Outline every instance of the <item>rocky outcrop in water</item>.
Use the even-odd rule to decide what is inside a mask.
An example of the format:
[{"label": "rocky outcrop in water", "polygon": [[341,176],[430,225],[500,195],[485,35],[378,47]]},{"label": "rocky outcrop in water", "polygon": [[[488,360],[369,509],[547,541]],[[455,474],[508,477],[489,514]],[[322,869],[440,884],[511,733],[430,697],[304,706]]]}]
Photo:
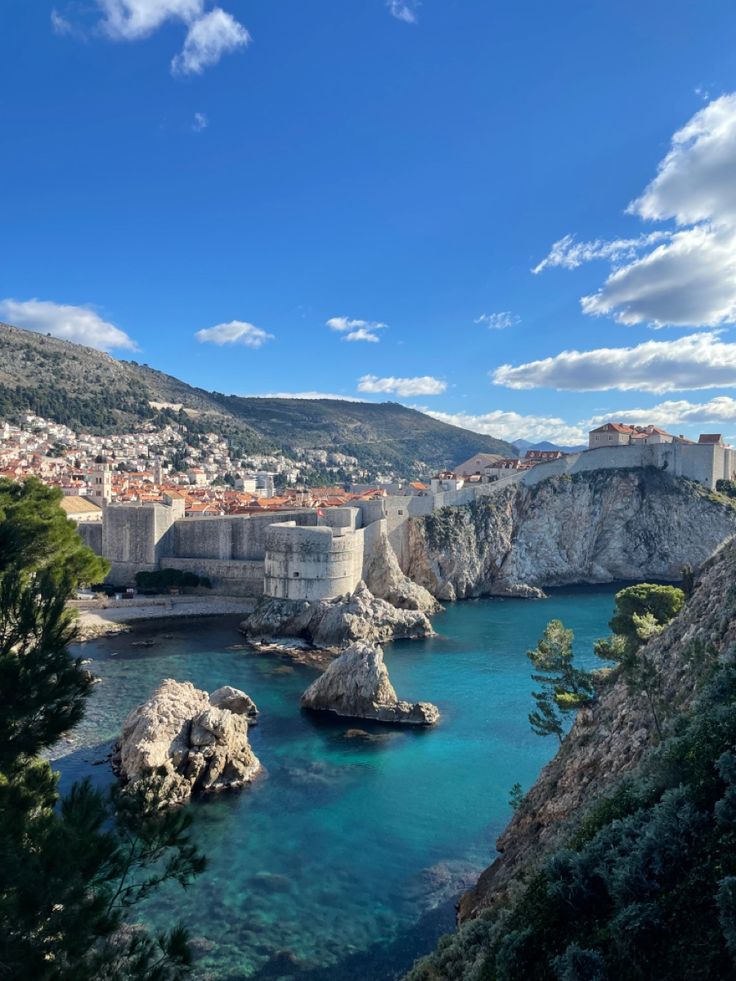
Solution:
[{"label": "rocky outcrop in water", "polygon": [[480,596],[539,596],[544,587],[634,579],[678,580],[683,564],[697,566],[736,531],[736,511],[728,500],[695,483],[672,477],[660,470],[649,468],[633,470],[606,470],[553,477],[529,488],[521,482],[466,506],[444,508],[426,517],[409,521],[406,574],[443,601]]},{"label": "rocky outcrop in water", "polygon": [[299,638],[318,648],[342,648],[356,641],[379,644],[402,638],[421,638],[433,635],[432,626],[426,614],[420,610],[404,610],[374,596],[362,581],[351,594],[317,602],[284,600],[269,598],[262,599],[252,614],[241,623],[241,629],[246,636],[255,640],[270,640],[284,638]]},{"label": "rocky outcrop in water", "polygon": [[302,696],[301,707],[317,711],[328,711],[344,717],[369,719],[390,723],[402,723],[426,726],[433,725],[439,720],[440,714],[436,706],[426,702],[410,703],[399,699],[389,679],[381,648],[366,643],[355,643],[329,665],[324,673],[312,683]]},{"label": "rocky outcrop in water", "polygon": [[151,771],[164,771],[164,792],[169,803],[183,803],[194,794],[239,788],[252,780],[262,768],[248,742],[248,719],[254,719],[257,712],[255,705],[245,693],[227,686],[209,696],[191,684],[166,679],[148,701],[132,711],[126,719],[113,761],[115,768],[125,782],[135,782]]}]

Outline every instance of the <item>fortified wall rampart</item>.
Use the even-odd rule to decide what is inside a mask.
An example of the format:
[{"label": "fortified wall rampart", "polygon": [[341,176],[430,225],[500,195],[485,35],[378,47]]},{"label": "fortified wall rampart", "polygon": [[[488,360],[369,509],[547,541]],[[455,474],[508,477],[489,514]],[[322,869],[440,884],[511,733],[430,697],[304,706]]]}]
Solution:
[{"label": "fortified wall rampart", "polygon": [[353,591],[362,577],[364,550],[364,530],[355,528],[353,520],[353,528],[347,525],[310,527],[296,526],[294,522],[273,523],[267,530],[264,584],[264,595],[280,599],[316,601]]}]

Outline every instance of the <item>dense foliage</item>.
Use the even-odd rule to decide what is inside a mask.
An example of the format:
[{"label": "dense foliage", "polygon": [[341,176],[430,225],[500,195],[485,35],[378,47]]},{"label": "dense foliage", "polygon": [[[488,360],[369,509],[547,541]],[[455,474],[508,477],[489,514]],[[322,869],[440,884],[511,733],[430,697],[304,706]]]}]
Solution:
[{"label": "dense foliage", "polygon": [[0,977],[64,981],[119,980],[130,978],[165,979],[179,977],[190,961],[185,932],[178,928],[158,937],[126,922],[129,911],[163,881],[173,879],[185,885],[204,865],[189,840],[187,812],[162,809],[161,780],[153,774],[135,789],[104,794],[83,781],[60,801],[55,773],[41,756],[81,719],[92,679],[79,660],[72,660],[66,647],[75,635],[74,619],[64,604],[80,583],[99,581],[107,572],[105,563],[84,546],[59,506],[60,494],[31,479],[22,485],[0,480],[0,924]]}]

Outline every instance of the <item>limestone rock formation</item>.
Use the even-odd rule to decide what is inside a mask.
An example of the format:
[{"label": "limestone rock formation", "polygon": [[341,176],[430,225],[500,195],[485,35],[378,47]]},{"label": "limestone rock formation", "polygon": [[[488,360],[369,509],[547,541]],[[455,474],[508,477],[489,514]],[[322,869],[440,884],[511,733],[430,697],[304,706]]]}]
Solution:
[{"label": "limestone rock formation", "polygon": [[231,686],[223,686],[212,693],[209,697],[210,704],[218,708],[227,710],[237,715],[243,715],[251,726],[257,723],[258,710],[256,704],[247,694]]},{"label": "limestone rock formation", "polygon": [[[197,689],[190,683],[164,680],[148,701],[134,709],[125,721],[113,764],[123,780],[134,783],[148,771],[163,769],[165,789],[172,803],[183,803],[193,794],[238,788],[251,781],[262,767],[251,748],[248,739],[248,716],[258,710],[246,694],[228,686],[215,693],[217,704],[212,703],[206,692]],[[225,707],[229,703],[234,709]]]},{"label": "limestone rock formation", "polygon": [[371,719],[383,722],[404,723],[427,726],[435,724],[441,715],[435,705],[425,702],[410,703],[399,699],[389,679],[388,672],[383,660],[383,650],[379,647],[364,643],[354,643],[329,665],[324,673],[312,683],[302,696],[301,703],[304,708],[320,711],[328,711],[344,717]]},{"label": "limestone rock formation", "polygon": [[367,586],[374,596],[385,600],[396,608],[408,610],[419,610],[431,615],[440,611],[441,607],[436,598],[424,587],[412,581],[401,569],[396,555],[386,535],[382,534],[376,541],[364,571],[364,578]]},{"label": "limestone rock formation", "polygon": [[255,610],[241,625],[241,630],[252,639],[300,638],[319,648],[342,648],[358,640],[378,644],[401,638],[421,638],[433,635],[432,626],[426,614],[420,610],[404,610],[374,596],[362,581],[351,594],[317,602],[282,600],[266,598],[259,602]]},{"label": "limestone rock formation", "polygon": [[443,601],[481,596],[539,596],[543,587],[644,578],[677,580],[684,564],[699,565],[736,531],[736,508],[700,484],[672,477],[662,470],[647,468],[632,470],[607,470],[553,477],[529,488],[520,482],[467,506],[439,509],[436,513],[408,522],[408,556],[405,573]]}]

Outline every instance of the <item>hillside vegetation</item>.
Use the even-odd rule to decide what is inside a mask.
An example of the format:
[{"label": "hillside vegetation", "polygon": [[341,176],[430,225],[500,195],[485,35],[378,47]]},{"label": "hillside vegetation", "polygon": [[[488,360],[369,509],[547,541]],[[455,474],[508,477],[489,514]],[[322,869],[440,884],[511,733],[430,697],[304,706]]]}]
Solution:
[{"label": "hillside vegetation", "polygon": [[460,928],[408,974],[410,981],[635,981],[736,977],[736,598],[733,585],[736,568],[736,542],[732,539],[699,571],[690,599],[662,633],[654,635],[635,655],[646,681],[635,687],[620,666],[599,679],[599,698],[582,710],[556,755],[523,798],[497,844],[500,855],[459,903]]},{"label": "hillside vegetation", "polygon": [[[240,397],[197,389],[171,376],[132,361],[120,361],[102,352],[0,323],[0,418],[11,418],[26,410],[79,430],[101,434],[128,431],[145,422],[183,421],[191,428],[219,432],[245,453],[323,449],[356,457],[361,465],[375,472],[383,468],[406,476],[459,464],[479,451],[517,456],[516,448],[500,440],[454,427],[396,403],[377,403]],[[178,409],[153,407],[151,403],[183,407],[184,417]]]}]

